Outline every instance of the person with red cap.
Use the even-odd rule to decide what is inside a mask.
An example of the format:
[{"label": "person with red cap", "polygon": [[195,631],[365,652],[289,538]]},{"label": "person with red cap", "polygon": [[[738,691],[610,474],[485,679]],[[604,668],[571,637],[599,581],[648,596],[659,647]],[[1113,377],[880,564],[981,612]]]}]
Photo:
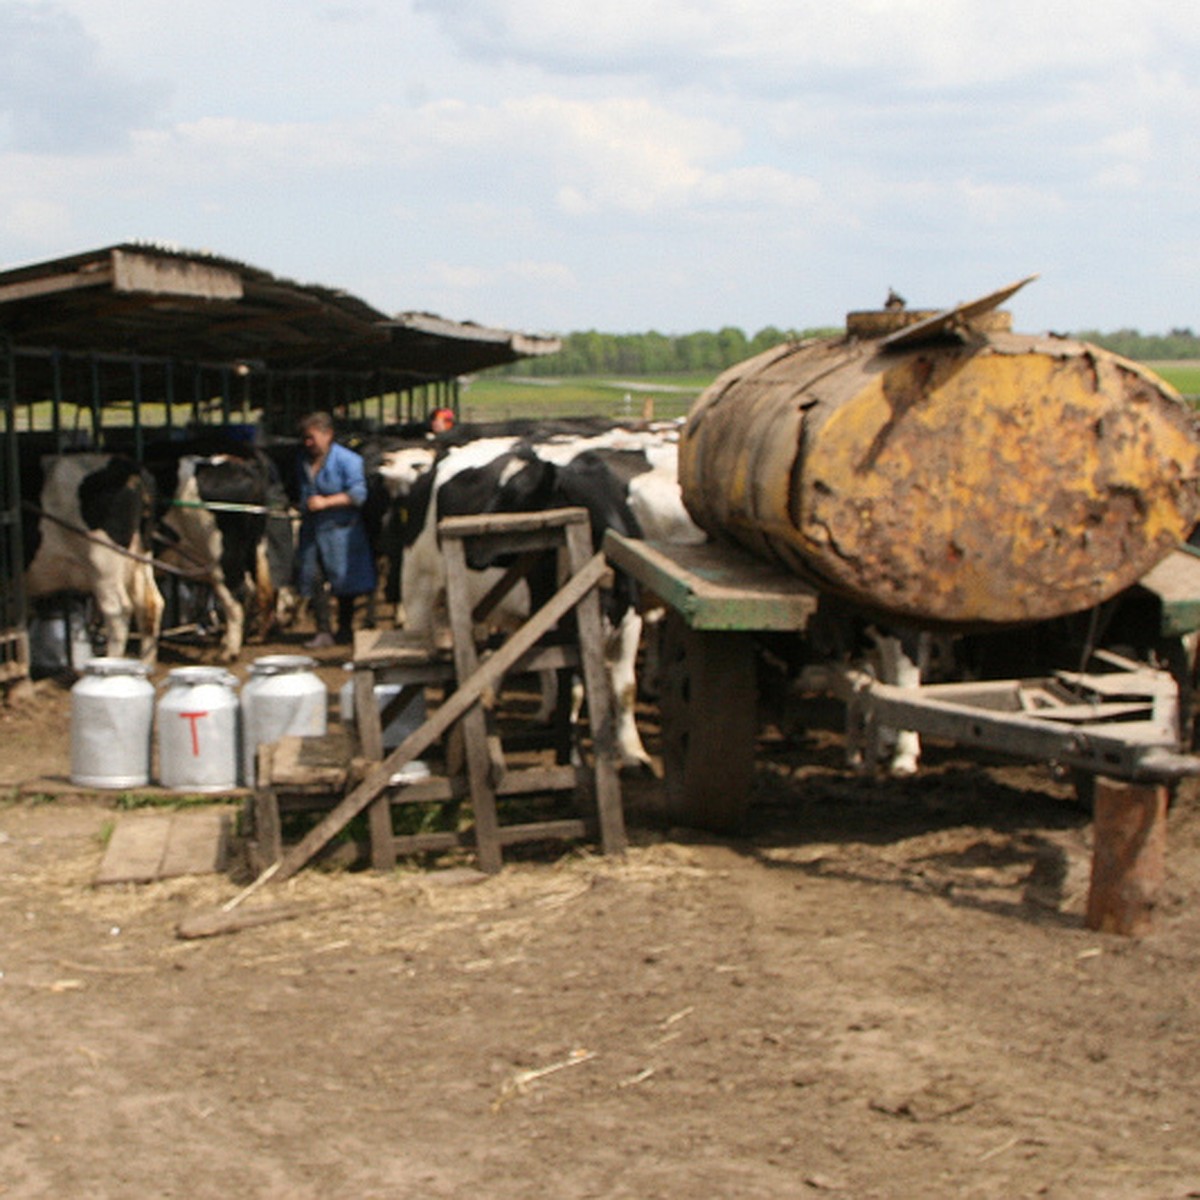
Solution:
[{"label": "person with red cap", "polygon": [[455,416],[451,408],[439,407],[430,414],[430,429],[433,434],[437,434],[449,432],[455,427]]}]

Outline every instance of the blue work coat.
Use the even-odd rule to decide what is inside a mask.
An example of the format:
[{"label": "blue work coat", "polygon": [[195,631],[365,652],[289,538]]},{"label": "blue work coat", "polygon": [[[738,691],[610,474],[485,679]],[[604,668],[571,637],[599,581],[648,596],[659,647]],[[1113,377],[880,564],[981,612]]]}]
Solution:
[{"label": "blue work coat", "polygon": [[[298,463],[302,519],[297,550],[297,584],[302,594],[310,595],[315,587],[319,566],[336,596],[351,596],[371,593],[376,585],[375,563],[360,509],[368,496],[362,456],[335,441],[330,447],[324,463],[314,479],[309,469],[309,461],[303,454]],[[333,495],[341,492],[349,494],[354,504],[310,513],[307,508],[307,500],[315,494]]]}]

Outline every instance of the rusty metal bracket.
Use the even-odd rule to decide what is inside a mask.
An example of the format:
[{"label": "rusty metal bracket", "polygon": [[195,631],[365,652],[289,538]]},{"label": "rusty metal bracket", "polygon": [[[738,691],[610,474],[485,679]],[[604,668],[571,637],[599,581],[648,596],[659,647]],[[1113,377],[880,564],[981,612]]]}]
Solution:
[{"label": "rusty metal bracket", "polygon": [[871,730],[886,726],[1037,761],[1136,782],[1167,782],[1200,773],[1200,757],[1180,751],[1178,724],[1178,687],[1170,674],[1106,652],[1097,652],[1095,672],[1060,671],[1048,677],[902,687],[884,684],[859,669],[843,671],[837,689],[846,701],[848,727]]}]

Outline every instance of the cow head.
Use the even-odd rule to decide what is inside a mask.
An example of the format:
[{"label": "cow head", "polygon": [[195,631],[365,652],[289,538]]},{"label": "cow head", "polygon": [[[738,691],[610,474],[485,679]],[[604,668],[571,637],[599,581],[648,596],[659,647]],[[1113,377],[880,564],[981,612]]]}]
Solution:
[{"label": "cow head", "polygon": [[[541,459],[531,446],[522,446],[483,468],[470,483],[479,506],[463,510],[474,513],[540,512],[556,508],[581,507],[587,510],[594,546],[600,547],[607,528],[630,537],[641,537],[640,527],[628,504],[626,485],[609,469],[602,456],[587,450],[561,465]],[[636,598],[633,581],[618,571],[612,592],[606,597],[606,612],[615,623]],[[476,570],[509,566],[510,558],[491,553],[481,539],[468,543],[466,555],[468,566]],[[442,507],[440,516],[454,515]]]}]

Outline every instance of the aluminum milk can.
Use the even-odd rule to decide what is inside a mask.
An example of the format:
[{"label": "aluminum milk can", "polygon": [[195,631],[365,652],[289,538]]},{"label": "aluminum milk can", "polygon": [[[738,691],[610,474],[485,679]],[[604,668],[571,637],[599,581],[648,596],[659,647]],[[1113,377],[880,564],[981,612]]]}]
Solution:
[{"label": "aluminum milk can", "polygon": [[[415,688],[421,693],[413,698],[399,715],[395,716],[382,731],[382,742],[385,752],[395,749],[413,732],[423,724],[426,718],[426,707],[423,684],[409,684],[408,688]],[[353,674],[351,675],[339,690],[339,711],[342,722],[348,726],[355,722]],[[377,683],[374,688],[376,703],[381,712],[390,702],[404,690],[405,685],[384,683]],[[353,664],[346,664],[346,672],[353,672]]]},{"label": "aluminum milk can", "polygon": [[30,672],[35,677],[44,677],[70,670],[80,674],[91,659],[97,657],[92,646],[87,626],[85,602],[73,599],[65,601],[55,610],[36,612],[27,623],[30,651]]},{"label": "aluminum milk can", "polygon": [[226,790],[236,787],[238,782],[239,707],[235,676],[220,667],[191,666],[173,669],[168,673],[165,690],[157,704],[159,764],[159,778],[162,785],[171,789],[201,792]]},{"label": "aluminum milk can", "polygon": [[83,674],[71,689],[71,782],[83,786],[101,788],[141,787],[149,784],[155,689],[148,679],[149,666],[137,660],[96,656],[85,665]]},{"label": "aluminum milk can", "polygon": [[314,670],[316,660],[304,655],[264,655],[250,664],[248,679],[241,692],[243,743],[242,771],[247,787],[255,784],[257,747],[261,744],[274,742],[285,736],[321,736],[327,732],[328,710],[328,690]]}]

